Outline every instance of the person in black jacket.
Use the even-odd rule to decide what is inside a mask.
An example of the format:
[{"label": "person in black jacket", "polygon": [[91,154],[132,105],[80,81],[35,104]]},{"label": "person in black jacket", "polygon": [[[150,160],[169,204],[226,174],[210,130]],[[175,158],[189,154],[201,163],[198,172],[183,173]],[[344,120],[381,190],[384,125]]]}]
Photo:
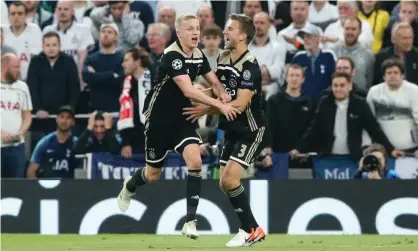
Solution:
[{"label": "person in black jacket", "polygon": [[304,153],[309,152],[317,152],[321,154],[350,155],[353,160],[357,162],[362,156],[362,136],[363,130],[366,130],[375,142],[381,143],[385,148],[394,157],[403,155],[402,152],[395,150],[384,133],[379,125],[365,100],[351,93],[352,88],[351,75],[341,72],[335,72],[332,77],[332,94],[323,98],[319,104],[315,115],[308,129],[295,149],[290,152],[292,157],[296,157],[300,152]]},{"label": "person in black jacket", "polygon": [[285,92],[280,92],[274,95],[267,101],[266,112],[271,138],[270,146],[272,151],[277,153],[288,152],[296,147],[297,143],[301,138],[308,127],[314,111],[312,100],[308,97],[301,94],[301,86],[304,81],[304,69],[298,65],[290,65],[287,71],[286,78],[287,84]]},{"label": "person in black jacket", "polygon": [[96,152],[105,152],[113,154],[119,154],[120,149],[120,145],[117,137],[112,129],[113,122],[110,114],[101,112],[95,111],[89,117],[87,129],[82,133],[77,142],[73,148],[73,152],[80,154]]},{"label": "person in black jacket", "polygon": [[[376,55],[375,60],[376,58],[374,69],[374,78],[373,86],[383,82],[383,78],[382,65],[385,60],[391,57],[399,58],[405,62],[405,79],[413,83],[418,84],[418,48],[413,46],[414,32],[410,24],[405,22],[401,23],[395,24],[392,30],[392,41],[394,42],[394,46],[388,47],[383,49]],[[416,33],[415,36],[418,36]]]},{"label": "person in black jacket", "polygon": [[43,35],[43,52],[32,58],[28,71],[27,83],[30,90],[33,107],[33,112],[36,116],[37,120],[33,120],[31,130],[45,133],[54,131],[56,126],[54,120],[48,120],[49,115],[57,114],[59,107],[66,105],[68,106],[75,107],[80,93],[80,87],[77,67],[73,58],[60,51],[61,46],[59,34],[53,32],[49,32]]},{"label": "person in black jacket", "polygon": [[121,96],[119,100],[121,106],[120,115],[118,123],[118,131],[120,132],[122,139],[122,144],[121,155],[127,158],[131,158],[133,153],[144,153],[145,149],[145,139],[144,130],[145,118],[142,112],[146,95],[148,94],[151,89],[151,74],[148,68],[151,64],[150,58],[148,52],[142,48],[134,48],[129,50],[125,53],[124,60],[122,65],[127,77],[125,80]]}]

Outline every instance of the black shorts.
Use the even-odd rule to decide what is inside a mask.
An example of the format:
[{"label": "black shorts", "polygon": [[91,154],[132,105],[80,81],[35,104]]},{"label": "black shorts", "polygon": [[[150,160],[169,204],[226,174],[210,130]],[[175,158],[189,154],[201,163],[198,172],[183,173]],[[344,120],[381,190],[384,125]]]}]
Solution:
[{"label": "black shorts", "polygon": [[262,150],[268,146],[267,139],[267,133],[265,127],[262,127],[257,130],[253,132],[247,133],[243,133],[225,132],[225,143],[221,154],[220,161],[219,160],[221,166],[225,166],[229,160],[233,160],[242,165],[245,169],[249,167],[254,161],[256,157],[260,154]]},{"label": "black shorts", "polygon": [[200,135],[196,131],[195,125],[187,122],[183,122],[169,125],[163,125],[155,124],[150,123],[146,126],[145,135],[145,154],[147,166],[148,165],[155,168],[159,168],[163,167],[164,161],[166,156],[169,152],[174,151],[181,154],[186,146],[190,144],[201,144],[202,142]]}]

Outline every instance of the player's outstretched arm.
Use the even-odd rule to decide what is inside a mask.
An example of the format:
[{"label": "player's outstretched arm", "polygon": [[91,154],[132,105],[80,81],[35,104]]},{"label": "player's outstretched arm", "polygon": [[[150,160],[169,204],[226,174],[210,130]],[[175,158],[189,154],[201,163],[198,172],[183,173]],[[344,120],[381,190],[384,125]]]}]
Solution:
[{"label": "player's outstretched arm", "polygon": [[216,108],[224,114],[228,120],[233,120],[240,112],[238,109],[228,104],[224,104],[220,101],[216,99],[210,97],[193,87],[189,75],[179,75],[173,78],[173,79],[187,98],[191,99],[203,104]]},{"label": "player's outstretched arm", "polygon": [[211,85],[215,94],[223,103],[227,103],[231,101],[231,96],[226,93],[223,85],[219,80],[215,73],[212,71],[211,71],[204,75],[203,74],[204,79]]}]

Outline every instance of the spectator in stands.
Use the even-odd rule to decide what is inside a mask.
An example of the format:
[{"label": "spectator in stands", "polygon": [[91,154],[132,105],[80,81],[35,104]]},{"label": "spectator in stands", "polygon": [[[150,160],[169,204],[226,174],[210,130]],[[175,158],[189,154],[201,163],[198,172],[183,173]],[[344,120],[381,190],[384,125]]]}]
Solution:
[{"label": "spectator in stands", "polygon": [[43,23],[44,23],[54,16],[49,12],[40,7],[40,1],[38,0],[31,0],[29,1],[23,1],[24,6],[25,4],[27,14],[26,17],[26,22],[29,23],[33,23],[39,26],[39,27],[43,27]]},{"label": "spectator in stands", "polygon": [[384,82],[372,87],[368,93],[367,100],[372,111],[375,115],[380,125],[394,147],[405,151],[411,153],[415,152],[418,158],[418,86],[404,79],[405,69],[403,61],[399,59],[392,58],[387,60],[383,63],[383,67]]},{"label": "spectator in stands", "polygon": [[278,91],[279,87],[279,81],[285,65],[286,52],[284,48],[280,47],[279,43],[269,38],[268,30],[272,26],[268,14],[264,12],[260,12],[255,15],[253,20],[256,28],[256,33],[253,41],[249,44],[248,49],[255,55],[257,55],[257,60],[261,68],[262,80],[263,85],[262,87],[265,94],[265,98],[267,99]]},{"label": "spectator in stands", "polygon": [[124,52],[138,45],[141,40],[144,36],[145,32],[145,27],[142,21],[136,18],[131,12],[129,1],[109,1],[109,5],[103,7],[97,8],[91,12],[90,16],[93,22],[94,27],[99,31],[102,24],[115,23],[119,30],[119,39],[118,48]]},{"label": "spectator in stands", "polygon": [[55,11],[55,15],[58,22],[55,24],[51,24],[43,29],[44,34],[51,31],[54,31],[58,33],[60,37],[61,50],[68,55],[72,56],[77,66],[79,79],[80,89],[83,90],[85,86],[82,80],[82,73],[83,65],[88,53],[89,47],[92,47],[94,45],[94,41],[92,37],[91,32],[89,28],[83,25],[76,22],[73,17],[75,10],[74,12],[73,1],[58,1]]},{"label": "spectator in stands", "polygon": [[[366,98],[368,90],[369,89],[366,90],[361,88],[360,85],[355,82],[357,69],[356,63],[353,61],[352,57],[348,56],[342,56],[337,59],[336,66],[336,72],[344,72],[348,74],[352,77],[352,92],[357,95],[363,98]],[[330,86],[330,92],[332,92],[332,88]],[[371,53],[370,50],[369,53]]]},{"label": "spectator in stands", "polygon": [[102,7],[108,4],[108,1],[102,1],[94,0],[96,1],[91,1],[92,5],[85,11],[83,17],[83,21],[82,23],[91,28],[92,35],[95,41],[100,37],[99,31],[94,28],[93,23],[90,16],[92,11],[97,8]]},{"label": "spectator in stands", "polygon": [[205,26],[210,24],[214,24],[215,22],[214,16],[213,14],[213,10],[211,7],[204,5],[199,8],[197,12],[197,16],[199,20],[201,30],[204,30]]},{"label": "spectator in stands", "polygon": [[199,9],[200,8],[204,6],[212,7],[211,1],[209,0],[203,0],[183,1],[162,0],[159,0],[157,4],[157,10],[159,10],[166,7],[171,9],[179,16],[185,14],[196,14]]},{"label": "spectator in stands", "polygon": [[222,50],[218,47],[220,46],[222,42],[222,38],[223,34],[221,28],[214,24],[210,24],[210,25],[205,26],[201,34],[202,34],[202,42],[204,46],[202,50],[209,62],[211,69],[215,69],[217,65],[217,59],[219,55]]},{"label": "spectator in stands", "polygon": [[151,75],[149,70],[150,60],[148,53],[143,48],[134,48],[125,53],[123,64],[124,71],[127,77],[124,83],[122,93],[119,100],[121,106],[119,119],[117,126],[122,138],[122,144],[121,155],[127,158],[131,157],[133,153],[144,153],[144,133],[145,117],[142,112],[146,95],[148,94],[151,88]]},{"label": "spectator in stands", "polygon": [[325,30],[329,24],[330,24],[338,20],[339,16],[338,9],[335,5],[331,4],[328,0],[313,0],[310,5],[309,8],[309,22],[319,27],[323,30]]},{"label": "spectator in stands", "polygon": [[170,40],[168,41],[168,45],[172,44],[173,43],[177,40],[177,36],[175,27],[176,13],[175,9],[173,8],[167,7],[163,7],[158,10],[158,22],[165,23],[170,29]]},{"label": "spectator in stands", "polygon": [[[402,0],[400,1],[391,1],[389,2],[394,3],[397,5],[390,9],[389,7],[388,11],[391,10],[391,19],[399,22],[400,18],[401,11],[400,11],[402,3],[405,2],[417,2],[417,0]],[[418,13],[417,15],[413,17],[418,20]],[[383,2],[386,3],[388,2]]]},{"label": "spectator in stands", "polygon": [[316,103],[319,99],[321,91],[325,89],[331,85],[331,77],[335,70],[335,66],[336,58],[333,52],[329,50],[324,50],[320,49],[320,37],[322,33],[319,27],[313,26],[306,26],[303,30],[298,33],[303,39],[306,50],[298,52],[294,57],[292,61],[293,64],[297,64],[305,68],[305,80],[302,86],[303,94],[311,98]]},{"label": "spectator in stands", "polygon": [[[61,47],[61,43],[60,36],[54,32],[46,32],[43,37],[43,52],[33,58],[29,67],[28,84],[31,94],[35,114],[38,119],[46,119],[53,114],[57,114],[59,106],[68,105],[72,107],[76,105],[80,90],[78,80],[77,67],[72,57],[60,51]],[[54,125],[47,126],[41,122],[38,129],[50,131],[54,130]],[[35,124],[41,121],[36,121]]]},{"label": "spectator in stands", "polygon": [[313,115],[314,109],[313,104],[310,98],[302,94],[301,87],[305,79],[305,71],[301,66],[292,64],[288,66],[286,77],[287,86],[285,92],[281,92],[272,96],[267,102],[266,111],[266,115],[271,138],[271,151],[278,153],[284,153],[296,148],[297,144],[306,130]]},{"label": "spectator in stands", "polygon": [[157,62],[160,58],[169,42],[172,32],[168,26],[164,23],[153,23],[155,24],[150,24],[150,25],[147,32],[147,39],[148,45],[150,49],[150,54],[151,60],[153,64],[157,64]]},{"label": "spectator in stands", "polygon": [[31,179],[40,178],[74,178],[74,170],[76,167],[76,159],[72,150],[77,141],[77,138],[71,134],[71,129],[74,124],[74,113],[71,107],[64,106],[59,108],[56,120],[57,127],[56,131],[47,135],[40,140],[34,149],[27,172],[27,177]]},{"label": "spectator in stands", "polygon": [[93,54],[89,55],[85,61],[83,72],[83,81],[89,86],[91,106],[94,110],[99,110],[109,112],[118,112],[120,108],[118,100],[122,87],[124,76],[124,72],[122,67],[123,57],[123,53],[117,50],[117,44],[119,32],[118,26],[114,23],[107,24],[102,24],[100,31],[100,51]]},{"label": "spectator in stands", "polygon": [[402,60],[405,66],[403,76],[404,74],[405,79],[415,84],[418,84],[418,48],[413,46],[413,41],[414,35],[412,27],[409,23],[404,22],[395,25],[392,31],[392,40],[394,43],[394,47],[388,47],[383,49],[376,55],[376,59],[374,67],[374,85],[378,84],[382,82],[382,63],[387,59],[391,57],[396,57]]},{"label": "spectator in stands", "polygon": [[73,151],[80,154],[96,152],[105,152],[113,154],[120,154],[120,147],[118,139],[112,129],[113,123],[111,116],[107,113],[99,112],[95,111],[89,117],[87,129],[83,132],[74,146]]},{"label": "spectator in stands", "polygon": [[358,13],[358,17],[363,21],[367,21],[372,28],[374,39],[372,45],[372,50],[373,54],[377,54],[380,50],[382,48],[384,31],[387,27],[389,23],[389,13],[386,11],[380,8],[378,0],[371,1],[369,0],[360,0],[360,9]]},{"label": "spectator in stands", "polygon": [[344,25],[344,41],[337,42],[336,44],[331,47],[336,57],[347,56],[351,57],[355,64],[355,74],[353,78],[353,82],[354,86],[362,90],[367,92],[371,85],[373,81],[373,71],[375,59],[373,53],[359,44],[358,40],[361,33],[361,26],[362,22],[356,17],[350,17],[345,20]]},{"label": "spectator in stands", "polygon": [[[325,47],[328,48],[334,43],[341,41],[343,41],[344,37],[344,32],[343,25],[346,18],[351,17],[358,17],[358,7],[356,1],[340,0],[338,2],[339,20],[331,24],[326,28],[322,42],[325,43]],[[365,21],[362,21],[361,33],[358,40],[359,43],[366,48],[371,50],[374,37],[373,36],[373,31],[369,23]]]},{"label": "spectator in stands", "polygon": [[307,27],[311,28],[312,26],[318,28],[317,26],[315,26],[308,22],[308,16],[309,12],[308,11],[309,5],[307,1],[291,1],[291,15],[293,22],[287,27],[279,32],[277,38],[280,46],[286,49],[286,63],[291,62],[293,57],[297,52],[305,49],[303,45],[303,40],[297,36],[298,32]]},{"label": "spectator in stands", "polygon": [[290,14],[291,13],[290,9],[290,5],[289,2],[285,1],[272,1],[268,3],[272,5],[272,9],[274,9],[270,12],[270,16],[272,20],[273,24],[278,32],[289,26],[292,22],[292,18]]},{"label": "spectator in stands", "polygon": [[[388,154],[386,150],[382,144],[374,143],[365,150],[364,155],[361,159],[359,163],[359,167],[354,177],[356,179],[368,179],[372,180],[391,179],[400,179],[399,175],[396,171],[392,169],[388,169],[387,165],[388,161]],[[371,169],[376,169],[372,171],[368,171]]]},{"label": "spectator in stands", "polygon": [[297,144],[297,148],[289,153],[295,158],[300,152],[304,153],[309,152],[317,152],[321,154],[350,155],[354,161],[359,161],[362,156],[362,131],[365,130],[372,135],[373,141],[378,142],[384,145],[388,152],[391,152],[392,156],[397,156],[400,152],[395,150],[380,127],[367,104],[363,99],[350,94],[352,86],[350,74],[345,73],[335,73],[332,77],[332,94],[322,100],[318,107],[315,115],[308,129],[305,133],[301,141]]},{"label": "spectator in stands", "polygon": [[7,26],[8,24],[9,26],[8,13],[8,7],[4,0],[1,0],[1,8],[0,6],[1,14],[1,25]]},{"label": "spectator in stands", "polygon": [[37,54],[41,51],[42,45],[42,33],[38,25],[30,23],[26,23],[26,9],[22,2],[17,1],[11,3],[9,7],[9,18],[10,26],[3,26],[4,38],[4,44],[8,45],[14,48],[17,52],[18,57],[20,60],[20,72],[22,80],[27,80],[27,75],[28,69],[32,56]]},{"label": "spectator in stands", "polygon": [[2,56],[7,53],[11,53],[15,55],[17,55],[17,52],[16,51],[12,46],[6,45],[4,43],[3,28],[0,28],[1,32],[0,37],[1,53],[1,57]]},{"label": "spectator in stands", "polygon": [[20,178],[24,177],[25,166],[26,162],[24,141],[24,136],[31,124],[32,119],[31,116],[32,105],[29,90],[25,82],[18,80],[20,69],[20,62],[16,55],[9,53],[1,56],[1,104],[0,108],[1,112],[1,176],[3,178]]},{"label": "spectator in stands", "polygon": [[399,22],[405,22],[410,23],[415,35],[414,37],[414,41],[413,43],[415,47],[418,47],[418,19],[416,18],[418,15],[418,1],[416,1],[402,0],[400,4],[399,15],[399,20],[395,19],[392,19],[389,24],[384,33],[383,44],[382,48],[388,47],[389,46],[393,46],[391,34],[394,24],[398,23]]},{"label": "spectator in stands", "polygon": [[[261,1],[259,0],[245,0],[244,3],[242,12],[253,20],[255,15],[263,11]],[[275,26],[273,25],[269,25],[268,28],[268,37],[272,40],[276,40],[277,38],[277,31]],[[270,17],[269,20],[270,22]]]}]

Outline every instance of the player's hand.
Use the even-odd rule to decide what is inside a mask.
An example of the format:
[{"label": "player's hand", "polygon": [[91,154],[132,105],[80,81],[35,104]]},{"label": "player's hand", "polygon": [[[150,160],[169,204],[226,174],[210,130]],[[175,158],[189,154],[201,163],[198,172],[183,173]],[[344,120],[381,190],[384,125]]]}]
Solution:
[{"label": "player's hand", "polygon": [[131,158],[132,156],[132,147],[129,145],[125,145],[127,146],[123,146],[121,150],[121,155],[126,158]]},{"label": "player's hand", "polygon": [[232,121],[236,118],[238,114],[241,114],[241,112],[236,108],[231,105],[227,104],[222,104],[219,108],[219,109],[223,115],[227,118],[228,121]]},{"label": "player's hand", "polygon": [[103,115],[104,117],[104,121],[105,129],[107,130],[111,129],[113,125],[113,121],[112,118],[109,113],[105,112]]},{"label": "player's hand", "polygon": [[401,157],[404,157],[405,156],[405,152],[398,150],[393,150],[391,153],[391,155],[392,157],[397,159]]},{"label": "player's hand", "polygon": [[224,92],[219,96],[220,101],[225,104],[230,102],[232,99],[232,97],[228,94]]},{"label": "player's hand", "polygon": [[201,156],[208,156],[209,154],[208,150],[207,149],[208,145],[209,147],[209,143],[204,143],[206,144],[201,144],[200,147],[200,152]]},{"label": "player's hand", "polygon": [[193,123],[195,122],[201,117],[208,113],[209,106],[208,108],[207,106],[200,104],[197,105],[193,107],[189,107],[183,108],[183,115],[187,115],[189,116],[185,119],[192,122]]},{"label": "player's hand", "polygon": [[40,119],[45,119],[49,117],[49,113],[48,112],[43,110],[39,110],[36,114],[36,117]]}]

